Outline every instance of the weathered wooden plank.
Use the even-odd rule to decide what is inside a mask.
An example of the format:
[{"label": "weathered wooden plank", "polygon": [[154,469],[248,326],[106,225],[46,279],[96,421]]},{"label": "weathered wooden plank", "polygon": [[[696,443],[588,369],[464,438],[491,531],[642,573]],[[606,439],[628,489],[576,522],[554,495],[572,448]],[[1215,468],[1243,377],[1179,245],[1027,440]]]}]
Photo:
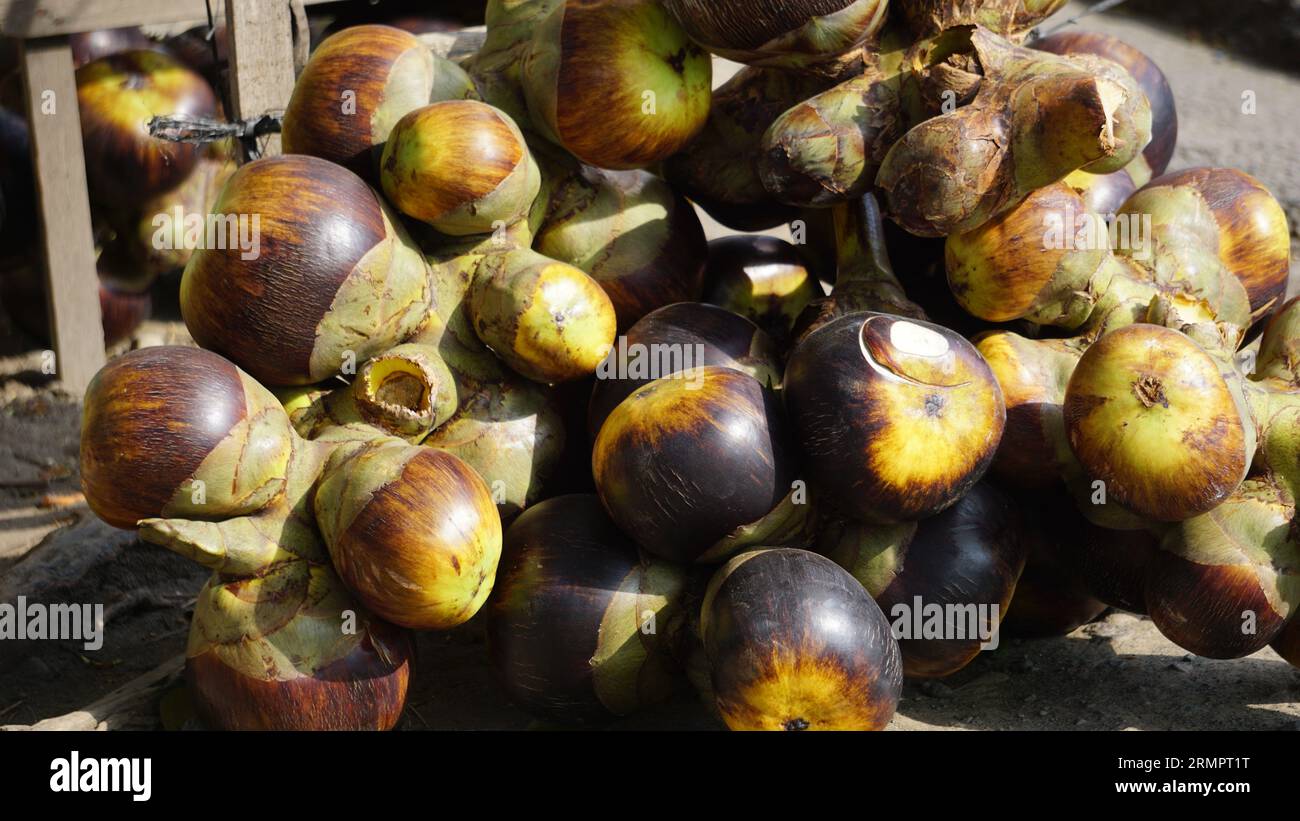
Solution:
[{"label": "weathered wooden plank", "polygon": [[[253,118],[271,111],[281,111],[288,105],[295,79],[291,13],[287,0],[227,0],[227,21],[230,34],[230,78],[232,102],[238,118]],[[261,144],[264,156],[280,154],[280,138],[278,134],[264,138]]]},{"label": "weathered wooden plank", "polygon": [[[125,26],[207,22],[207,8],[205,0],[0,0],[0,34],[23,38],[51,36]],[[220,14],[220,0],[211,0],[214,14]],[[305,6],[332,0],[303,0]],[[276,0],[259,0],[262,4],[270,5]]]},{"label": "weathered wooden plank", "polygon": [[51,334],[55,353],[53,371],[68,390],[80,395],[105,361],[94,244],[72,55],[66,37],[27,40],[24,45],[25,81],[32,150],[41,216]]}]

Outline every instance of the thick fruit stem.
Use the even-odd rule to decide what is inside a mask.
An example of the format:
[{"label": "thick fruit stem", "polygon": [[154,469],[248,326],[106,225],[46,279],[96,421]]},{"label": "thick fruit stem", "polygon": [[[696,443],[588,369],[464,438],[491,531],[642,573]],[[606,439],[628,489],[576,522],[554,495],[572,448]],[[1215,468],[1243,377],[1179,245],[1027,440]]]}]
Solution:
[{"label": "thick fruit stem", "polygon": [[899,92],[899,74],[872,66],[860,75],[793,106],[775,120],[763,136],[757,169],[764,186],[777,200],[794,205],[817,207],[852,199],[870,190],[885,152],[902,132]]},{"label": "thick fruit stem", "polygon": [[869,310],[925,319],[924,311],[907,297],[894,271],[885,242],[883,221],[879,204],[873,195],[868,194],[834,211],[838,256],[838,270],[834,294],[837,300],[854,299],[861,303],[857,310]]},{"label": "thick fruit stem", "polygon": [[884,158],[876,182],[892,217],[908,231],[921,236],[941,236],[974,229],[1012,207],[1032,191],[1059,180],[1078,168],[1104,173],[1125,167],[1150,140],[1151,107],[1135,81],[1119,65],[1089,55],[1061,57],[1019,47],[978,26],[969,30],[969,48],[937,52],[947,63],[962,58],[960,65],[970,67],[969,57],[975,57],[984,74],[973,102],[917,125],[901,138]]}]

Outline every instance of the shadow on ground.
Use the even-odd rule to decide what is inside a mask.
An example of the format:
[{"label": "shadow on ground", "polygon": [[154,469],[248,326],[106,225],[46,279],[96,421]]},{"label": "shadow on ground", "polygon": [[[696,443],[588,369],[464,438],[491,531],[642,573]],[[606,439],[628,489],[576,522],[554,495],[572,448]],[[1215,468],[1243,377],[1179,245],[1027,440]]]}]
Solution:
[{"label": "shadow on ground", "polygon": [[[908,681],[892,730],[1125,730],[1231,729],[1300,730],[1300,673],[1268,650],[1246,659],[1219,661],[1189,656],[1163,638],[1148,619],[1114,613],[1063,638],[1006,641],[997,651],[986,652],[960,673],[939,682]],[[417,667],[402,729],[516,729],[548,727],[506,703],[488,667],[480,627],[473,623],[449,634],[421,636]],[[689,691],[667,706],[611,724],[615,730],[709,730],[723,727]]]},{"label": "shadow on ground", "polygon": [[[1229,3],[1219,0],[1130,0],[1108,13],[1138,18],[1155,23],[1170,31],[1228,52],[1242,60],[1300,74],[1300,4],[1292,0],[1239,0]],[[1089,0],[1085,5],[1094,5],[1100,0]]]}]

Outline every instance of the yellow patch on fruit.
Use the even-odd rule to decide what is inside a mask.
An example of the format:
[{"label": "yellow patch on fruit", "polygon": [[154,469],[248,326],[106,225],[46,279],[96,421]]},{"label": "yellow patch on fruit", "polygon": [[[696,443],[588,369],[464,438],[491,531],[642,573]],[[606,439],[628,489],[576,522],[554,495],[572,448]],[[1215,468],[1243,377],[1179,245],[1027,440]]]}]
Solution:
[{"label": "yellow patch on fruit", "polygon": [[148,122],[155,116],[173,115],[178,97],[193,83],[193,72],[167,55],[150,51],[133,52],[136,70],[148,77],[148,83],[132,89],[132,94],[123,94],[124,80],[121,65],[109,60],[97,60],[83,66],[77,73],[78,100],[83,107],[91,107],[107,112],[111,119],[143,134],[148,134]]},{"label": "yellow patch on fruit", "polygon": [[518,324],[514,353],[539,367],[549,367],[551,362],[575,376],[593,372],[608,353],[616,332],[615,316],[607,295],[597,283],[576,267],[556,262],[543,267],[533,283],[531,299]]},{"label": "yellow patch on fruit", "polygon": [[849,679],[839,665],[799,657],[799,653],[777,646],[768,658],[755,660],[759,675],[752,681],[738,689],[734,698],[718,697],[717,704],[727,726],[733,730],[777,731],[808,730],[872,730],[881,728],[889,719],[862,699],[853,697],[859,685]]},{"label": "yellow patch on fruit", "polygon": [[887,485],[904,491],[913,486],[949,485],[970,472],[996,444],[1003,426],[988,424],[1003,413],[1000,391],[992,384],[987,371],[972,369],[971,363],[940,334],[924,326],[883,315],[867,320],[862,331],[862,350],[867,363],[880,373],[889,389],[876,391],[873,415],[881,424],[869,446],[869,459],[878,478]]},{"label": "yellow patch on fruit", "polygon": [[880,417],[891,420],[880,429],[870,448],[870,458],[879,478],[886,484],[904,490],[911,486],[947,483],[967,474],[986,454],[998,429],[990,426],[987,421],[999,413],[997,394],[975,385],[950,388],[904,384],[880,395]]},{"label": "yellow patch on fruit", "polygon": [[1191,339],[1174,330],[1152,325],[1133,325],[1105,335],[1086,352],[1070,381],[1064,408],[1070,445],[1092,478],[1103,481],[1119,502],[1141,514],[1163,521],[1181,520],[1213,507],[1243,480],[1254,449],[1254,432],[1215,361]]}]

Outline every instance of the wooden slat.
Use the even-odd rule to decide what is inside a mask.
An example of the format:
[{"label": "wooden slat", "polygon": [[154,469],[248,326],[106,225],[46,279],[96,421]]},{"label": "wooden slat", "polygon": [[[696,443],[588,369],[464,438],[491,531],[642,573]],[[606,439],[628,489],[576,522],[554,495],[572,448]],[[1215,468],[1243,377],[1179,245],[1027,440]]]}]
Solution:
[{"label": "wooden slat", "polygon": [[[208,9],[204,0],[0,0],[0,33],[21,38],[50,36],[126,26],[206,22]],[[221,14],[220,0],[212,0],[214,14]],[[332,0],[303,0],[305,6]],[[268,5],[278,0],[260,0]]]},{"label": "wooden slat", "polygon": [[[291,14],[287,0],[227,0],[227,22],[231,38],[230,53],[230,80],[233,105],[239,118],[253,118],[272,111],[282,111],[288,104],[295,80]],[[263,155],[280,154],[280,137],[277,133],[262,141]]]},{"label": "wooden slat", "polygon": [[28,117],[42,222],[47,291],[56,373],[67,389],[80,395],[105,361],[94,244],[72,55],[66,37],[25,41],[24,58]]}]

